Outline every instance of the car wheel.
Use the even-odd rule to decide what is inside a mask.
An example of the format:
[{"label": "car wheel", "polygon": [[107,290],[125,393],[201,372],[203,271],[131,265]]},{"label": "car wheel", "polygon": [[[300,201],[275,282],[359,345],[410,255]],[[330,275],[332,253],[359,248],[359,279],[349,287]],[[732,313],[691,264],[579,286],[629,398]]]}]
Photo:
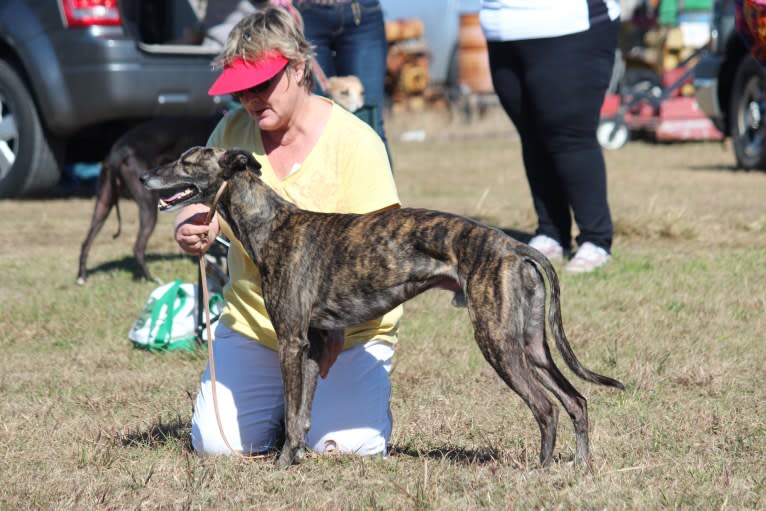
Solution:
[{"label": "car wheel", "polygon": [[766,168],[766,128],[764,122],[764,103],[766,99],[766,75],[760,64],[754,58],[747,56],[740,64],[735,74],[730,105],[729,118],[730,133],[738,167],[746,169]]},{"label": "car wheel", "polygon": [[602,148],[611,150],[623,147],[630,140],[630,133],[628,127],[625,123],[614,118],[605,118],[600,121],[596,133],[598,141]]},{"label": "car wheel", "polygon": [[59,166],[44,133],[35,104],[26,87],[14,69],[7,62],[0,60],[0,198],[9,198],[41,195],[53,188],[60,178]]}]

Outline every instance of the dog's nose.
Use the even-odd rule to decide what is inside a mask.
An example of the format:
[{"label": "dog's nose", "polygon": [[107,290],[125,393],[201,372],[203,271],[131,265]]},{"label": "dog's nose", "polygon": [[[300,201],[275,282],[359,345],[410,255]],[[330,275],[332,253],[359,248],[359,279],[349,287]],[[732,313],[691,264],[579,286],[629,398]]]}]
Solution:
[{"label": "dog's nose", "polygon": [[144,185],[149,178],[150,177],[148,172],[143,172],[139,177],[140,182]]}]

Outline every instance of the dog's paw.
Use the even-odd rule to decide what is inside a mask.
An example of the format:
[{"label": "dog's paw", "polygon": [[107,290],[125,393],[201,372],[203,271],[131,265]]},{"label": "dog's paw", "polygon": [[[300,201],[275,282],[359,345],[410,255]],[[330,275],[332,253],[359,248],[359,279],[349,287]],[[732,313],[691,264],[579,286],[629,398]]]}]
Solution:
[{"label": "dog's paw", "polygon": [[304,446],[294,449],[284,447],[277,461],[278,468],[287,468],[294,464],[298,464],[307,457],[308,451]]}]

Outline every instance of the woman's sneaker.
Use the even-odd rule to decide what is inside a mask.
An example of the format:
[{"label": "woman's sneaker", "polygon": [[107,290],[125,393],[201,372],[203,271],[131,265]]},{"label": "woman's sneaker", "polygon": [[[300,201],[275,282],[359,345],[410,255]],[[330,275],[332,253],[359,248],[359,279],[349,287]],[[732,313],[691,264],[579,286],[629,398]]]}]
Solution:
[{"label": "woman's sneaker", "polygon": [[563,249],[559,242],[549,236],[543,235],[536,235],[530,240],[528,244],[543,254],[551,261],[561,260],[563,257]]},{"label": "woman's sneaker", "polygon": [[575,274],[591,272],[599,268],[607,263],[611,257],[605,249],[590,242],[585,242],[579,248],[574,256],[565,267],[566,272]]}]

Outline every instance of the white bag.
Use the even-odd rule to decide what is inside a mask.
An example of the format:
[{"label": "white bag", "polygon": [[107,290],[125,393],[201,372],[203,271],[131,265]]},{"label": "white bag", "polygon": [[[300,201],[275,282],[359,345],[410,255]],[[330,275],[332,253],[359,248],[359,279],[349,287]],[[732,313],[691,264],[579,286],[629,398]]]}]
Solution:
[{"label": "white bag", "polygon": [[[134,346],[152,351],[194,350],[197,345],[198,334],[197,285],[189,283],[183,283],[178,280],[161,286],[152,291],[143,310],[131,329],[128,335]],[[217,321],[223,308],[223,296],[214,292],[210,297],[211,322],[213,326]]]}]

